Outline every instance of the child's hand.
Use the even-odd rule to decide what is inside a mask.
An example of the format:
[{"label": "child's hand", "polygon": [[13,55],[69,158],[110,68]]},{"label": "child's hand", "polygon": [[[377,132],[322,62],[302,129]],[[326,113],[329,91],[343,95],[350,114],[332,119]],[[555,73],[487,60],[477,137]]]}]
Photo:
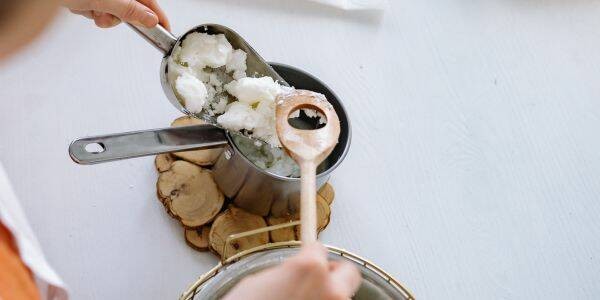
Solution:
[{"label": "child's hand", "polygon": [[302,248],[301,252],[278,266],[247,277],[234,287],[223,299],[230,300],[242,299],[249,300],[260,300],[264,299],[277,300],[299,300],[310,299],[343,300],[350,299],[359,287],[361,282],[361,277],[357,268],[348,262],[327,261],[327,250],[320,244],[316,243]]},{"label": "child's hand", "polygon": [[159,23],[169,30],[170,25],[166,16],[155,0],[66,0],[62,0],[64,6],[70,9],[71,12],[81,15],[94,20],[97,26],[103,28],[109,28],[117,25],[122,21],[131,23],[140,26],[144,26],[150,28],[155,26]]}]

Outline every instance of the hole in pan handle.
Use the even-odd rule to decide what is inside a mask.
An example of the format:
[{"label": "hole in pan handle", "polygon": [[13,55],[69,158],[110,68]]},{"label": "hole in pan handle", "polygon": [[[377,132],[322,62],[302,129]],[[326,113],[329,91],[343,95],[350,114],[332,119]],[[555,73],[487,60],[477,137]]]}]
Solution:
[{"label": "hole in pan handle", "polygon": [[85,151],[91,154],[98,154],[104,152],[106,149],[105,145],[102,143],[95,142],[85,145]]}]

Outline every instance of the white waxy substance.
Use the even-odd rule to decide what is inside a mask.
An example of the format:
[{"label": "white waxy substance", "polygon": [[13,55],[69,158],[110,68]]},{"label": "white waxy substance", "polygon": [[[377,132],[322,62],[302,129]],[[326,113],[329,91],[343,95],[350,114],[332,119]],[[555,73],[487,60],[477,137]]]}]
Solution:
[{"label": "white waxy substance", "polygon": [[288,155],[285,152],[282,148],[272,147],[267,144],[262,144],[256,145],[251,141],[234,136],[233,141],[237,145],[240,152],[254,164],[260,168],[266,170],[267,172],[286,177],[300,177],[300,169],[297,163]]},{"label": "white waxy substance", "polygon": [[224,113],[228,104],[228,98],[224,96],[217,99],[219,100],[212,103],[211,102],[209,113],[212,115],[218,115]]},{"label": "white waxy substance", "polygon": [[[246,76],[245,72],[247,67],[245,62],[247,55],[243,50],[234,50],[223,34],[211,35],[204,33],[191,33],[183,40],[181,46],[176,46],[169,59],[169,68],[168,79],[187,109],[194,113],[199,113],[204,109],[209,115],[218,115],[224,112],[229,101],[224,93],[224,81],[228,81],[227,76],[237,77],[241,78]],[[206,95],[204,102],[194,101],[199,97],[190,97],[190,90],[184,90],[189,87],[185,84],[177,85],[181,77],[183,83],[187,82],[192,76],[205,85]],[[210,70],[224,67],[230,75],[221,74]]]},{"label": "white waxy substance", "polygon": [[305,113],[307,117],[312,118],[319,118],[319,124],[326,124],[326,117],[321,113],[313,109],[305,108],[306,109],[301,109],[293,111],[289,116],[289,118],[299,118],[300,116],[300,112],[302,111]]},{"label": "white waxy substance", "polygon": [[[252,136],[269,143],[271,145],[277,147],[281,147],[275,128],[275,100],[278,95],[282,93],[283,88],[270,77],[253,78],[245,77],[225,85],[227,92],[235,97],[238,101],[233,103],[242,103],[246,105],[247,115],[240,113],[240,108],[231,106],[216,121],[227,129],[242,128],[252,132]],[[236,127],[228,127],[234,123]],[[245,123],[243,127],[241,123]]]},{"label": "white waxy substance", "polygon": [[233,78],[237,80],[246,77],[247,63],[246,65],[247,55],[243,50],[237,49],[232,52],[226,65],[226,72],[233,72]]},{"label": "white waxy substance", "polygon": [[282,147],[278,137],[276,129],[276,106],[274,102],[266,101],[261,101],[256,108],[256,111],[260,114],[262,118],[260,123],[254,129],[252,135],[268,143],[273,147]]},{"label": "white waxy substance", "polygon": [[229,104],[224,114],[218,116],[217,121],[218,123],[228,129],[236,131],[244,130],[252,130],[257,127],[260,121],[262,121],[261,117],[250,105],[240,102],[234,102]]},{"label": "white waxy substance", "polygon": [[303,109],[304,112],[308,117],[313,118],[319,118],[319,124],[326,124],[326,117],[320,112],[313,109]]},{"label": "white waxy substance", "polygon": [[217,68],[224,66],[228,61],[230,55],[234,49],[223,34],[213,35],[195,32],[188,35],[186,37],[182,43],[181,51],[179,53],[179,58],[181,62],[186,64],[192,68],[202,69],[206,67]]},{"label": "white waxy substance", "polygon": [[273,156],[274,160],[270,167],[266,169],[268,172],[282,176],[289,177],[300,177],[300,169],[297,163],[288,155],[280,148],[271,148],[271,152]]},{"label": "white waxy substance", "polygon": [[233,81],[225,86],[225,88],[230,94],[234,96],[240,101],[248,104],[252,104],[263,101],[274,102],[276,98],[282,91],[281,86],[270,77],[264,77],[256,78],[246,77]]},{"label": "white waxy substance", "polygon": [[176,83],[176,87],[177,91],[185,101],[185,108],[189,111],[193,113],[197,113],[201,112],[206,101],[208,94],[206,87],[203,82],[199,80],[195,77],[189,74],[185,73],[177,78]]},{"label": "white waxy substance", "polygon": [[[280,94],[288,92],[294,89],[281,86],[270,77],[254,78],[246,77],[247,65],[247,54],[241,50],[235,50],[223,35],[210,35],[203,33],[192,33],[186,37],[180,46],[175,47],[169,59],[168,79],[181,101],[185,103],[186,109],[193,113],[200,113],[203,109],[210,115],[217,116],[217,122],[223,127],[233,131],[245,130],[251,132],[251,136],[269,143],[256,145],[252,140],[240,146],[240,150],[257,166],[269,172],[282,176],[299,177],[299,166],[289,157],[281,147],[275,128],[275,100]],[[230,83],[224,84],[232,79]]]}]

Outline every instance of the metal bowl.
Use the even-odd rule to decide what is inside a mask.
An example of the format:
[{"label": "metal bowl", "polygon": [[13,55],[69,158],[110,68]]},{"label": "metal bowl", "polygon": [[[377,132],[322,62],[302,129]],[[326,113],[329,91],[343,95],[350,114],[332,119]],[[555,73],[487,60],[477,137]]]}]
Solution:
[{"label": "metal bowl", "polygon": [[[296,242],[290,242],[270,245],[249,253],[243,253],[239,256],[235,256],[220,264],[202,276],[181,295],[180,300],[205,299],[220,299],[245,277],[282,263],[286,259],[298,253],[300,245]],[[328,246],[328,260],[350,261],[360,270],[363,280],[359,289],[352,299],[361,300],[366,299],[371,300],[393,299],[406,300],[414,299],[411,293],[400,283],[376,265],[354,254],[338,248]]]}]

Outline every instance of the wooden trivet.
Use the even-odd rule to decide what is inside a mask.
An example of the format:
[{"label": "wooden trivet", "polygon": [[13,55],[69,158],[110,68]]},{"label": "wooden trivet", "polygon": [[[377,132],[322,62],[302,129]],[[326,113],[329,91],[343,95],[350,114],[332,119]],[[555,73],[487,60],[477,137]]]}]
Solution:
[{"label": "wooden trivet", "polygon": [[[157,196],[169,215],[178,221],[184,229],[184,236],[187,244],[194,249],[200,251],[210,251],[219,256],[223,255],[225,240],[230,235],[252,230],[299,220],[299,215],[295,214],[282,217],[268,216],[264,217],[250,213],[233,205],[230,200],[225,198],[214,181],[211,171],[207,168],[214,164],[223,149],[211,149],[190,151],[158,155],[155,159],[155,166],[159,174],[157,185]],[[271,242],[280,242],[300,240],[300,226],[296,226],[246,237],[235,240],[226,251],[230,255]],[[331,214],[331,205],[335,196],[334,188],[327,182],[317,193],[317,221],[319,232],[323,231],[329,223]],[[200,120],[182,116],[173,122],[171,126],[181,126],[203,124]]]}]

